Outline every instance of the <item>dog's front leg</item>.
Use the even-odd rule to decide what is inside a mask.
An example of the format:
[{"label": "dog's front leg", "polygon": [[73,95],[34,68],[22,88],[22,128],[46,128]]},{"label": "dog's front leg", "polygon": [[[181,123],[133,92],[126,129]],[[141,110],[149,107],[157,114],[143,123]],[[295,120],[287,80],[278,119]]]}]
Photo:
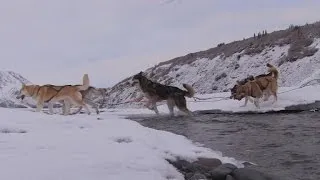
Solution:
[{"label": "dog's front leg", "polygon": [[54,114],[53,107],[53,103],[51,102],[48,103],[49,112],[50,114]]},{"label": "dog's front leg", "polygon": [[64,115],[69,115],[70,113],[70,102],[66,100],[64,100],[63,114]]},{"label": "dog's front leg", "polygon": [[245,101],[244,105],[240,106],[241,107],[245,107],[247,105],[249,98],[248,96],[245,97]]},{"label": "dog's front leg", "polygon": [[149,109],[150,110],[152,110],[151,106],[150,108],[151,100],[148,99],[148,101],[145,105],[145,107]]},{"label": "dog's front leg", "polygon": [[39,101],[37,103],[37,107],[36,112],[40,112],[42,110],[43,106],[43,102]]},{"label": "dog's front leg", "polygon": [[174,115],[174,104],[175,106],[174,100],[170,99],[167,100],[167,105],[169,110],[170,116],[173,117]]},{"label": "dog's front leg", "polygon": [[255,98],[254,101],[255,106],[259,109],[260,109],[259,100],[259,98]]},{"label": "dog's front leg", "polygon": [[263,92],[264,99],[262,100],[267,101],[268,101],[268,100],[271,95],[269,90],[267,90]]},{"label": "dog's front leg", "polygon": [[156,102],[157,101],[153,102],[152,107],[153,105],[153,109],[158,116],[159,112],[157,107]]}]

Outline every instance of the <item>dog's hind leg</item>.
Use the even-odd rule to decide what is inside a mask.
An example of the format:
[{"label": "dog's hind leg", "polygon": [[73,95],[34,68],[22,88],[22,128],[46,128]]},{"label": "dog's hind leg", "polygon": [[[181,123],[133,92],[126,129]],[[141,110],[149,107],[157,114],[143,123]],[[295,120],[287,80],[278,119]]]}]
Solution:
[{"label": "dog's hind leg", "polygon": [[81,93],[77,92],[79,93],[77,93],[73,96],[73,100],[75,103],[76,104],[85,108],[89,116],[91,113],[87,105],[85,104],[82,96]]},{"label": "dog's hind leg", "polygon": [[69,115],[70,113],[70,108],[71,104],[70,100],[63,100],[63,105],[64,103],[63,110],[63,115]]},{"label": "dog's hind leg", "polygon": [[91,113],[87,105],[83,103],[83,105],[82,105],[86,110],[89,116]]},{"label": "dog's hind leg", "polygon": [[95,109],[97,114],[99,114],[100,113],[98,107],[96,106],[94,106]]},{"label": "dog's hind leg", "polygon": [[278,97],[277,96],[277,92],[273,92],[274,100],[272,103],[273,105],[276,101],[277,103]]},{"label": "dog's hind leg", "polygon": [[153,109],[158,116],[159,113],[156,103],[153,105]]},{"label": "dog's hind leg", "polygon": [[270,93],[274,96],[274,100],[272,104],[274,104],[278,99],[277,95],[278,85],[276,81],[271,84],[271,88]]},{"label": "dog's hind leg", "polygon": [[[99,108],[98,107],[100,106],[92,101],[85,99],[84,98],[84,102],[90,106],[95,109],[96,113],[97,114],[101,113],[99,112]],[[83,106],[79,107],[82,108],[82,107]]]},{"label": "dog's hind leg", "polygon": [[175,103],[179,110],[185,113],[190,116],[192,116],[193,115],[191,111],[187,108],[186,104],[186,100],[184,96],[179,96],[174,98]]},{"label": "dog's hind leg", "polygon": [[174,116],[174,108],[175,104],[173,99],[169,98],[167,101],[167,105],[169,110],[170,116]]},{"label": "dog's hind leg", "polygon": [[149,110],[153,110],[156,114],[159,114],[159,112],[157,108],[157,104],[156,106],[157,99],[149,99],[149,100],[145,105]]}]

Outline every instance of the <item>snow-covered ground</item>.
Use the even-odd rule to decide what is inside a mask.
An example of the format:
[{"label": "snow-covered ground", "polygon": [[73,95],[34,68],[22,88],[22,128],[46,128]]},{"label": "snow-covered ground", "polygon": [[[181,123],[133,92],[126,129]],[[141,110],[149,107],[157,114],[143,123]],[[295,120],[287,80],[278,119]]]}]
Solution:
[{"label": "snow-covered ground", "polygon": [[[136,122],[124,119],[117,115],[117,111],[104,112],[101,116],[81,114],[71,116],[53,115],[42,113],[31,112],[30,109],[10,109],[0,108],[0,114],[1,118],[0,127],[0,159],[1,179],[19,180],[23,179],[34,180],[63,180],[67,179],[86,180],[90,179],[99,180],[113,179],[122,180],[129,179],[152,180],[183,179],[183,176],[172,166],[165,159],[173,159],[176,157],[181,157],[188,160],[196,160],[197,157],[209,157],[218,158],[224,162],[229,162],[241,166],[241,162],[227,157],[223,157],[221,153],[206,148],[192,142],[184,137],[167,132],[155,130],[142,126]],[[140,113],[137,109],[134,113]],[[131,110],[127,114],[135,111]]]}]

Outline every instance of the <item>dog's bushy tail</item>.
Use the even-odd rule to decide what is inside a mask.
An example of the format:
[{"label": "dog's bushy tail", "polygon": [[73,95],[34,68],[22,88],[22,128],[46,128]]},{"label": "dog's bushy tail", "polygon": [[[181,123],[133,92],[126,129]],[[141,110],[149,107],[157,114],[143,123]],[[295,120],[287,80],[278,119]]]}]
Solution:
[{"label": "dog's bushy tail", "polygon": [[78,89],[81,91],[87,90],[89,88],[90,84],[88,74],[84,74],[83,79],[83,85],[78,86]]},{"label": "dog's bushy tail", "polygon": [[269,68],[268,70],[271,74],[272,72],[273,77],[276,79],[280,78],[279,77],[279,72],[276,67],[268,63],[267,64],[268,69]]},{"label": "dog's bushy tail", "polygon": [[186,95],[184,95],[190,98],[192,98],[194,96],[195,92],[195,91],[192,86],[187,84],[183,84],[183,86],[187,91],[186,90]]}]

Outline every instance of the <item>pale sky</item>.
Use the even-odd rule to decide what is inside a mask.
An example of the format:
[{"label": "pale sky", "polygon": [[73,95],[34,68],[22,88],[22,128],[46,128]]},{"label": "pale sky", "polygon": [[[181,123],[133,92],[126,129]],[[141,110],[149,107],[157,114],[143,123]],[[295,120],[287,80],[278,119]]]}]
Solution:
[{"label": "pale sky", "polygon": [[240,40],[265,29],[269,32],[286,28],[291,24],[302,25],[320,20],[320,0],[183,0],[0,0],[0,52],[1,70],[11,70],[21,74],[33,83],[40,84],[69,84],[80,83],[83,74],[88,72],[92,85],[102,87],[108,87],[129,76],[163,61],[192,52],[211,48],[222,42],[226,43],[235,40]]}]

